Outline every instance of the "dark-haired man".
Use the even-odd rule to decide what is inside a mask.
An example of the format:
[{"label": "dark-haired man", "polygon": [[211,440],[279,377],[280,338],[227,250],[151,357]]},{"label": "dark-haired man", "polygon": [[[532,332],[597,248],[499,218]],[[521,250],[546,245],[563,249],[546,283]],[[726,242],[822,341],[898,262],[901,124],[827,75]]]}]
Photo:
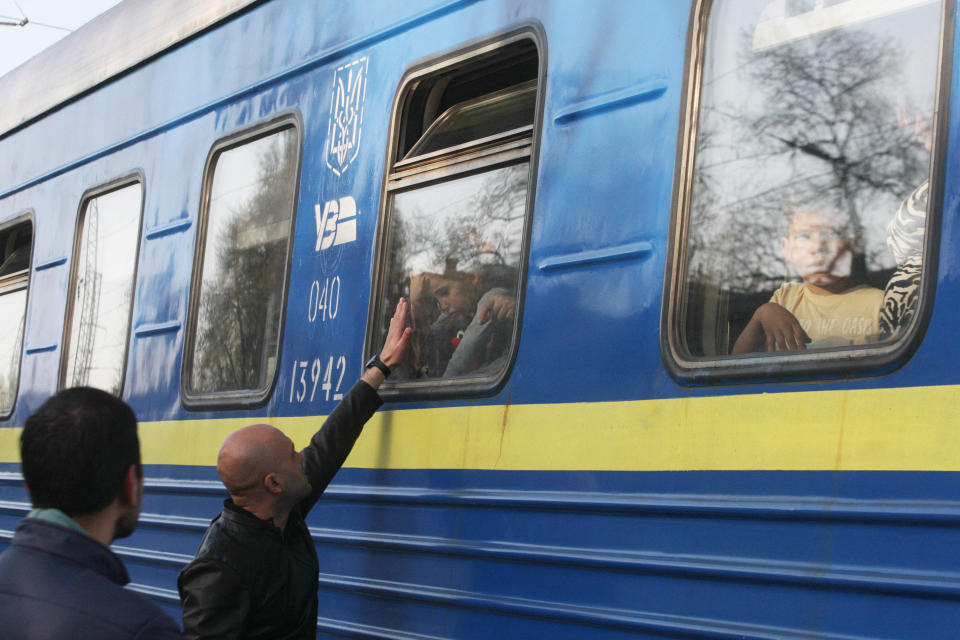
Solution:
[{"label": "dark-haired man", "polygon": [[178,584],[183,606],[184,635],[188,638],[290,640],[315,638],[318,606],[317,585],[319,568],[317,552],[304,519],[349,454],[365,423],[382,403],[376,391],[390,370],[403,360],[412,332],[406,325],[408,302],[401,298],[393,316],[383,348],[302,452],[297,452],[291,440],[276,428],[265,424],[250,425],[228,436],[218,453],[217,472],[231,496],[205,534],[195,559],[180,573]]},{"label": "dark-haired man", "polygon": [[20,441],[23,476],[34,508],[18,526],[10,547],[0,557],[0,634],[6,640],[73,640],[77,638],[118,639],[172,639],[181,637],[176,623],[156,605],[140,595],[122,587],[130,581],[121,560],[107,547],[113,540],[132,534],[139,516],[143,486],[137,425],[133,411],[122,401],[103,391],[83,387],[65,390],[51,397],[27,420]]}]

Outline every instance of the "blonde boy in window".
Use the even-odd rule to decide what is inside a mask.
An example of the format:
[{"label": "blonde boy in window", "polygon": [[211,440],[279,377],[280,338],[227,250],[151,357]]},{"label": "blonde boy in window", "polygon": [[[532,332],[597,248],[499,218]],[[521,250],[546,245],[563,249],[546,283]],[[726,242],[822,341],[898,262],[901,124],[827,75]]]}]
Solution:
[{"label": "blonde boy in window", "polygon": [[781,238],[781,247],[786,260],[802,278],[802,282],[785,282],[773,295],[771,300],[758,308],[734,345],[732,354],[741,354],[759,351],[780,351],[862,344],[878,340],[878,318],[883,299],[883,291],[857,282],[852,278],[853,264],[861,252],[847,216],[832,206],[796,208],[789,217],[787,237]]}]

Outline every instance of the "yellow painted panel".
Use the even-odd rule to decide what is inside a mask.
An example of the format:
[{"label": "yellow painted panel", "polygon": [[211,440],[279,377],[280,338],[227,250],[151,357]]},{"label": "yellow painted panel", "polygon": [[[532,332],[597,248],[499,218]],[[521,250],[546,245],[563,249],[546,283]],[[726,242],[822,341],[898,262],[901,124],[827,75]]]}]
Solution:
[{"label": "yellow painted panel", "polygon": [[[367,425],[346,465],[360,468],[556,470],[960,470],[960,440],[956,416],[958,386],[786,393],[645,401],[382,410]],[[139,428],[145,464],[214,465],[219,445],[228,434],[250,421],[228,419],[142,423]],[[322,417],[268,419],[291,437],[299,448],[306,444]],[[18,429],[0,429],[0,462],[16,461]]]}]

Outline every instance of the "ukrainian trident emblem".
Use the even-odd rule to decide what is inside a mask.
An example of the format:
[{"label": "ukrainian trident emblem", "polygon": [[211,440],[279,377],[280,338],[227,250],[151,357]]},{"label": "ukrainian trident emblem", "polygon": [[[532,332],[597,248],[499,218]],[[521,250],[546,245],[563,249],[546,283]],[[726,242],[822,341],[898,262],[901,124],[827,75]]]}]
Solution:
[{"label": "ukrainian trident emblem", "polygon": [[358,154],[362,130],[363,110],[367,78],[368,58],[364,57],[337,68],[334,75],[334,84],[331,97],[330,118],[328,128],[326,164],[336,175],[341,176]]}]

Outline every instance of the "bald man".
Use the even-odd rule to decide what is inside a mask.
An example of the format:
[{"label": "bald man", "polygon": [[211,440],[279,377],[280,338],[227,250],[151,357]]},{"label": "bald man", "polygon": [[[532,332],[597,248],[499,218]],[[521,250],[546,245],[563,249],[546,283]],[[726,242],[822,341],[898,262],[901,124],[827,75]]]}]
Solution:
[{"label": "bald man", "polygon": [[217,472],[231,496],[207,530],[194,560],[179,574],[178,585],[183,607],[184,634],[187,638],[258,639],[315,639],[318,607],[317,586],[319,566],[315,547],[304,519],[345,460],[365,423],[383,402],[376,391],[392,368],[403,360],[412,330],[406,326],[407,300],[400,299],[382,349],[303,451],[297,452],[291,440],[279,430],[267,424],[253,424],[228,435],[218,454]]}]

